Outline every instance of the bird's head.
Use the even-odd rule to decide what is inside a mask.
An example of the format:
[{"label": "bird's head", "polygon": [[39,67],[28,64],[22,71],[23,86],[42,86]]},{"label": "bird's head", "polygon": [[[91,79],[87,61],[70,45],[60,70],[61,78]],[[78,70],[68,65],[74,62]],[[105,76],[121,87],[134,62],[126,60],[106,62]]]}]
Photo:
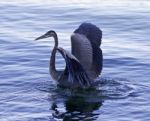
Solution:
[{"label": "bird's head", "polygon": [[35,39],[35,40],[44,39],[45,38],[57,36],[55,31],[51,30],[47,32],[43,35]]}]

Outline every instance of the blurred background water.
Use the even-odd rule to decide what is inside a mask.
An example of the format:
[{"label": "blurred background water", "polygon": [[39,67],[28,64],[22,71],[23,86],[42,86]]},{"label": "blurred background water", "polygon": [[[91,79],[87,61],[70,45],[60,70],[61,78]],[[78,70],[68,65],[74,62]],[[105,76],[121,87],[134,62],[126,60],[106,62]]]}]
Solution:
[{"label": "blurred background water", "polygon": [[[94,0],[82,0],[78,1],[72,0],[68,1],[62,0],[27,0],[23,1],[13,0],[0,0],[0,21],[1,25],[0,30],[0,121],[48,121],[63,120],[67,121],[76,120],[84,120],[89,121],[94,120],[101,121],[150,121],[150,40],[150,0]],[[55,82],[50,78],[48,68],[50,52],[54,44],[53,42],[47,39],[36,42],[32,40],[50,30],[55,30],[58,34],[60,46],[70,51],[70,36],[72,33],[82,22],[90,22],[101,28],[103,32],[102,47],[104,58],[104,65],[102,74],[99,80],[101,80],[101,84],[98,92],[86,93],[79,96],[73,95],[67,90],[58,89]],[[57,55],[57,68],[64,68],[64,61],[60,55]]]}]

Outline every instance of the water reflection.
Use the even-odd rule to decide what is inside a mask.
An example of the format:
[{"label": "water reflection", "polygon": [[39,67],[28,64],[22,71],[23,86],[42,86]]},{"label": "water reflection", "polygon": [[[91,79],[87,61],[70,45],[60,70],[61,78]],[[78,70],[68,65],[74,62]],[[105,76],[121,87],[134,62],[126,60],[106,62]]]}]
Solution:
[{"label": "water reflection", "polygon": [[94,113],[94,111],[99,110],[99,109],[102,105],[103,101],[93,102],[95,101],[87,101],[86,97],[76,96],[70,96],[70,98],[69,96],[65,102],[64,100],[64,106],[65,104],[66,111],[63,112],[59,111],[59,109],[57,105],[58,104],[54,102],[52,105],[51,109],[54,111],[53,116],[56,119],[63,119],[64,121],[79,120],[95,120],[99,114],[98,113]]},{"label": "water reflection", "polygon": [[51,103],[52,103],[51,107],[52,113],[53,111],[52,115],[54,119],[58,120],[58,119],[66,121],[79,120],[96,120],[101,113],[101,111],[100,109],[103,104],[105,100],[111,100],[126,99],[131,96],[136,94],[136,90],[134,90],[135,86],[135,85],[128,84],[128,81],[126,80],[116,79],[112,79],[100,78],[97,84],[98,84],[96,89],[80,90],[73,90],[58,88],[58,86],[56,90],[52,90],[55,92],[53,92],[54,94],[49,97]]}]

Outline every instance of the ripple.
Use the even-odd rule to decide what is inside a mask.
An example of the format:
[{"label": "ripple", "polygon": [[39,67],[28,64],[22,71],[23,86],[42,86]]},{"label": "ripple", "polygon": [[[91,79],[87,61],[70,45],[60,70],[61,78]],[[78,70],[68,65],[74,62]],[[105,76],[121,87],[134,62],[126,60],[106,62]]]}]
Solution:
[{"label": "ripple", "polygon": [[[48,90],[50,94],[48,100],[48,101],[53,102],[52,104],[53,116],[56,119],[75,120],[93,120],[97,119],[100,114],[102,113],[100,109],[105,101],[118,100],[126,99],[135,97],[138,98],[142,92],[141,92],[143,88],[149,88],[144,85],[143,85],[132,83],[129,80],[117,78],[100,78],[96,80],[98,81],[97,89],[81,90],[76,90],[64,89],[57,87],[51,91],[47,88],[46,93]],[[46,89],[45,87],[42,88]],[[65,107],[65,111],[64,109]]]},{"label": "ripple", "polygon": [[[1,24],[0,33],[0,67],[0,115],[2,121],[12,121],[33,121],[64,120],[101,120],[106,121],[113,120],[117,121],[124,120],[137,120],[146,121],[149,117],[149,109],[150,73],[150,61],[149,40],[150,36],[149,32],[150,20],[149,0],[138,0],[134,1],[128,0],[114,0],[110,2],[110,0],[94,1],[90,0],[76,1],[69,1],[61,0],[51,1],[39,0],[33,1],[29,0],[23,1],[13,0],[1,0],[1,10],[0,12],[1,16],[0,20]],[[74,90],[62,89],[57,87],[56,83],[49,75],[48,67],[49,61],[49,56],[54,43],[47,40],[34,42],[33,39],[51,29],[57,30],[60,41],[60,46],[70,51],[70,34],[83,22],[92,22],[101,28],[103,32],[102,48],[104,57],[104,65],[102,77],[98,79],[96,90]],[[64,68],[65,64],[61,56],[58,55],[56,68]]]},{"label": "ripple", "polygon": [[99,89],[101,93],[101,96],[105,99],[121,99],[128,98],[130,95],[131,94],[135,91],[135,86],[131,83],[127,83],[129,82],[125,79],[121,80],[123,79],[115,79],[101,78],[99,81]]}]

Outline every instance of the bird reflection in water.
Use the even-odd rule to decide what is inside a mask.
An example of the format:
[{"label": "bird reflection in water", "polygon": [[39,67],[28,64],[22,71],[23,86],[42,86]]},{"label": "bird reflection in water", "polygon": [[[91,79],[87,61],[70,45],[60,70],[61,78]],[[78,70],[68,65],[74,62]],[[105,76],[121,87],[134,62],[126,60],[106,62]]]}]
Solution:
[{"label": "bird reflection in water", "polygon": [[53,103],[51,108],[53,111],[53,118],[56,119],[62,119],[64,121],[72,121],[87,120],[89,121],[97,119],[97,116],[101,115],[98,113],[96,113],[96,110],[100,110],[99,109],[102,105],[103,101],[88,101],[85,97],[75,96],[70,96],[65,102],[64,100],[65,109],[66,107],[65,111],[66,110],[65,112],[59,111],[59,109],[56,103]]}]

